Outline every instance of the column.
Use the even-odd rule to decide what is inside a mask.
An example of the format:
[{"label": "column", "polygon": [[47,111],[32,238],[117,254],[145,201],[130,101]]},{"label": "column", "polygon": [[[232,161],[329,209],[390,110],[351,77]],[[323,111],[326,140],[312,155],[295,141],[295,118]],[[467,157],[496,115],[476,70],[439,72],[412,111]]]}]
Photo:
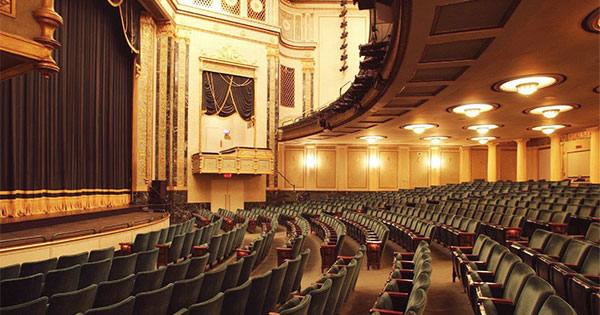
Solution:
[{"label": "column", "polygon": [[600,142],[599,127],[589,128],[590,134],[590,183],[600,183]]},{"label": "column", "polygon": [[441,165],[440,148],[436,146],[430,148],[430,186],[439,186],[441,181],[441,176],[440,167]]},{"label": "column", "polygon": [[[277,47],[267,47],[267,116],[268,120],[267,125],[267,146],[272,150],[275,157],[278,157],[278,151],[277,130],[279,118],[278,108],[279,95],[278,97],[279,89],[278,85],[279,79],[278,80],[279,70],[279,53]],[[278,179],[277,173],[278,167],[278,159],[275,159],[274,164],[275,176],[268,176],[268,187],[271,188],[277,187]]]},{"label": "column", "polygon": [[488,149],[487,171],[487,178],[488,182],[493,182],[497,181],[497,168],[496,159],[497,157],[496,152],[496,148],[497,144],[495,143],[487,143]]},{"label": "column", "polygon": [[550,181],[558,181],[562,180],[562,161],[560,143],[560,135],[554,134],[550,136],[551,142],[551,146],[550,169]]},{"label": "column", "polygon": [[460,158],[459,181],[462,182],[469,182],[472,180],[471,167],[471,148],[467,146],[461,146],[460,149]]},{"label": "column", "polygon": [[517,144],[517,173],[516,178],[517,182],[527,181],[527,163],[526,144],[528,140],[522,138],[514,140]]},{"label": "column", "polygon": [[303,74],[303,117],[313,112],[313,99],[314,95],[313,91],[314,83],[313,85],[314,79],[314,61],[303,61],[302,76]]}]

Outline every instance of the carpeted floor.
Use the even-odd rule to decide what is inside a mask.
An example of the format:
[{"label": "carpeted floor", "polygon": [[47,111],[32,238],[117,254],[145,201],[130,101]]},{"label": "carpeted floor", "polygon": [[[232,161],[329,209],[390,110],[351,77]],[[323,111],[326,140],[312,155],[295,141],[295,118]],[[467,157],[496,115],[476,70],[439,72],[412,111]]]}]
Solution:
[{"label": "carpeted floor", "polygon": [[[456,314],[464,315],[473,313],[467,297],[459,283],[453,283],[451,277],[451,256],[449,250],[435,243],[432,247],[432,255],[433,263],[432,284],[428,294],[428,299],[425,314],[445,314],[449,315]],[[391,268],[393,251],[404,251],[401,247],[389,240],[384,253],[380,270],[367,270],[365,260],[361,269],[356,287],[342,308],[339,314],[368,314],[379,293],[383,288]],[[319,247],[321,240],[312,233],[308,238],[305,246],[311,250],[302,281],[303,288],[321,277]],[[272,250],[263,262],[253,271],[252,276],[260,275],[276,266],[276,247],[281,246],[287,239],[284,228],[280,227],[273,242]],[[346,238],[342,251],[342,255],[354,256],[359,244],[351,238]],[[257,234],[246,234],[244,243],[248,243],[259,235]]]}]

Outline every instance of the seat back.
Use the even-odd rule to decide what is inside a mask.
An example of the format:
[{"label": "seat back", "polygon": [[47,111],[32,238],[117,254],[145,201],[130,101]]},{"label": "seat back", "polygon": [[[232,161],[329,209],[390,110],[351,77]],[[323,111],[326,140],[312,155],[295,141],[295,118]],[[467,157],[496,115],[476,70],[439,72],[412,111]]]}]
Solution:
[{"label": "seat back", "polygon": [[590,275],[600,275],[600,245],[592,245],[588,251],[580,269],[580,273]]},{"label": "seat back", "polygon": [[44,277],[42,273],[39,273],[34,275],[4,280],[0,282],[0,307],[10,306],[25,303],[40,298],[42,290],[42,285]]},{"label": "seat back", "polygon": [[352,280],[352,277],[356,269],[357,265],[357,261],[353,258],[346,266],[346,271],[347,273],[342,284],[339,295],[335,310],[335,313],[338,313],[342,306],[343,302],[344,302],[350,288],[350,284]]},{"label": "seat back", "polygon": [[563,253],[566,246],[569,241],[569,237],[564,235],[558,234],[552,234],[549,239],[546,245],[543,249],[543,253],[549,255],[557,256],[561,256]]},{"label": "seat back", "polygon": [[236,285],[239,285],[243,283],[249,279],[250,275],[255,263],[257,257],[257,253],[258,252],[254,251],[253,252],[246,256],[242,258],[243,261],[238,280]]},{"label": "seat back", "polygon": [[217,259],[221,259],[225,257],[225,251],[230,238],[233,236],[232,231],[225,232],[227,233],[222,234],[222,238],[220,244],[220,245],[216,254],[217,255]]},{"label": "seat back", "polygon": [[159,248],[155,248],[150,250],[138,252],[138,254],[134,271],[136,273],[143,271],[148,271],[156,269],[158,256],[159,256]]},{"label": "seat back", "polygon": [[64,255],[59,257],[57,262],[56,269],[62,269],[70,267],[76,265],[81,265],[87,262],[88,262],[88,252],[84,252],[80,253],[71,255]]},{"label": "seat back", "polygon": [[544,248],[545,245],[548,240],[553,233],[549,231],[540,229],[536,229],[532,235],[529,240],[528,246],[532,248]]},{"label": "seat back", "polygon": [[21,267],[19,277],[24,277],[33,275],[41,272],[44,276],[50,270],[56,269],[57,262],[57,258],[52,258],[33,262],[26,262],[21,264]]},{"label": "seat back", "polygon": [[97,285],[93,284],[85,288],[70,292],[56,294],[50,297],[49,303],[46,315],[54,315],[75,314],[80,313],[92,308],[97,290]]},{"label": "seat back", "polygon": [[187,273],[185,277],[186,279],[193,278],[198,275],[202,273],[204,273],[207,263],[209,259],[209,253],[207,253],[199,257],[192,257],[190,260],[190,264]]},{"label": "seat back", "polygon": [[251,286],[251,279],[241,285],[228,289],[224,291],[224,300],[221,312],[222,315],[235,315],[244,314],[246,309],[247,304]]},{"label": "seat back", "polygon": [[565,301],[557,295],[551,295],[545,300],[540,309],[537,315],[577,315],[576,311]]},{"label": "seat back", "polygon": [[571,264],[578,266],[581,266],[586,255],[591,246],[592,245],[581,240],[575,239],[571,239],[568,244],[560,260],[564,263]]},{"label": "seat back", "polygon": [[314,287],[307,293],[311,296],[311,304],[308,311],[308,314],[311,315],[323,314],[326,303],[329,296],[332,284],[332,279],[327,279],[320,288]]},{"label": "seat back", "polygon": [[203,282],[204,278],[204,274],[200,274],[194,278],[181,280],[175,282],[174,285],[173,290],[169,304],[168,314],[172,314],[183,308],[185,308],[197,302],[198,298]]},{"label": "seat back", "polygon": [[159,239],[161,234],[161,230],[158,230],[150,232],[148,240],[148,243],[146,248],[145,251],[153,250],[153,249],[157,247],[155,245],[159,243]]},{"label": "seat back", "polygon": [[503,290],[502,297],[504,299],[515,301],[521,292],[528,278],[536,274],[535,273],[534,270],[524,263],[519,262],[515,264],[515,265],[509,275]]},{"label": "seat back", "polygon": [[78,288],[80,289],[88,286],[92,284],[99,284],[100,282],[108,280],[108,278],[112,263],[112,258],[105,258],[107,259],[85,263],[81,266],[81,270],[79,280]]},{"label": "seat back", "polygon": [[252,279],[248,302],[246,309],[245,314],[253,315],[254,314],[261,314],[265,301],[267,294],[268,289],[272,274],[272,271],[268,271],[261,276],[255,277]]},{"label": "seat back", "polygon": [[111,305],[119,302],[123,300],[132,294],[136,276],[132,274],[121,279],[110,281],[106,281],[99,284],[96,297],[94,303],[94,307],[101,307]]},{"label": "seat back", "polygon": [[512,253],[507,252],[502,258],[494,275],[494,282],[499,283],[505,284],[507,280],[509,275],[516,263],[520,262],[522,260],[518,256]]},{"label": "seat back", "polygon": [[133,244],[131,248],[131,252],[135,253],[143,251],[145,251],[148,246],[148,242],[150,234],[149,232],[147,233],[141,233],[137,234],[134,240]]},{"label": "seat back", "polygon": [[598,243],[600,242],[600,223],[596,222],[590,224],[587,231],[585,235],[585,239],[591,242]]},{"label": "seat back", "polygon": [[310,249],[306,248],[304,252],[300,254],[301,257],[297,273],[295,278],[292,284],[291,291],[296,291],[300,289],[301,282],[303,277],[305,267],[309,257],[310,253]]},{"label": "seat back", "polygon": [[211,265],[218,260],[219,256],[218,257],[219,249],[223,235],[222,233],[221,235],[213,236],[211,237],[208,249],[209,254],[210,252],[209,261],[209,265]]},{"label": "seat back", "polygon": [[48,297],[43,296],[37,299],[24,303],[0,308],[0,313],[4,315],[45,315],[47,309]]},{"label": "seat back", "polygon": [[224,291],[231,288],[237,286],[237,285],[243,264],[243,258],[234,262],[230,263],[226,266],[226,271],[224,279],[220,291]]},{"label": "seat back", "polygon": [[164,286],[170,283],[173,283],[180,280],[184,279],[187,273],[191,260],[188,259],[178,263],[167,265],[166,272],[162,284]]},{"label": "seat back", "polygon": [[6,266],[0,268],[0,281],[13,278],[17,278],[19,275],[20,268],[20,264],[15,264]]},{"label": "seat back", "polygon": [[42,295],[50,297],[54,294],[59,293],[67,292],[77,290],[78,288],[81,270],[81,265],[74,265],[67,268],[51,270],[46,275],[44,287],[42,293]]},{"label": "seat back", "polygon": [[184,237],[184,240],[182,245],[182,249],[180,255],[180,257],[187,257],[191,252],[191,250],[193,243],[195,235],[195,231],[191,231],[187,233],[186,233]]},{"label": "seat back", "polygon": [[425,307],[427,299],[427,294],[424,289],[420,288],[415,289],[413,288],[407,302],[406,309],[407,312],[413,312],[419,315],[423,314]]},{"label": "seat back", "polygon": [[514,310],[514,314],[536,314],[539,310],[544,302],[549,296],[554,294],[555,292],[552,286],[548,282],[537,276],[529,277],[516,301]]},{"label": "seat back", "polygon": [[275,306],[279,300],[279,297],[285,276],[288,266],[288,262],[286,261],[279,266],[272,269],[272,273],[264,305],[263,309],[263,313],[267,313],[273,310]]},{"label": "seat back", "polygon": [[204,276],[203,284],[200,291],[198,302],[203,302],[208,300],[212,298],[220,291],[226,271],[226,265],[219,268],[205,273]]},{"label": "seat back", "polygon": [[137,260],[137,252],[129,255],[123,256],[118,256],[112,259],[112,263],[110,271],[108,280],[115,280],[123,278],[135,272],[135,267]]},{"label": "seat back", "polygon": [[114,247],[109,247],[105,248],[96,250],[93,250],[89,252],[88,262],[92,262],[104,260],[108,258],[113,258],[114,256]]},{"label": "seat back", "polygon": [[320,282],[324,282],[328,279],[332,279],[332,287],[324,310],[324,314],[334,314],[335,309],[337,306],[338,300],[343,297],[341,296],[341,292],[345,279],[347,275],[347,271],[345,267],[343,267],[335,274],[331,275],[327,275],[327,277],[321,279]]},{"label": "seat back", "polygon": [[222,306],[224,299],[224,292],[220,292],[212,298],[202,302],[191,305],[188,309],[188,315],[197,315],[216,314],[220,314]]},{"label": "seat back", "polygon": [[142,292],[152,291],[157,289],[161,287],[167,269],[165,266],[155,270],[149,271],[145,271],[137,273],[132,292],[132,296]]},{"label": "seat back", "polygon": [[134,314],[167,314],[168,308],[174,285],[171,283],[163,287],[152,291],[138,293],[135,297],[134,310]]},{"label": "seat back", "polygon": [[498,267],[499,263],[502,258],[508,251],[506,247],[499,244],[497,244],[497,245],[493,247],[489,257],[489,259],[486,265],[486,270],[491,271],[495,273]]},{"label": "seat back", "polygon": [[296,255],[294,259],[288,260],[288,264],[281,289],[279,299],[278,299],[280,303],[285,302],[288,298],[292,290],[292,286],[294,282],[300,265],[301,257],[300,255]]},{"label": "seat back", "polygon": [[178,260],[181,256],[182,249],[185,236],[185,234],[180,234],[182,235],[175,235],[169,247],[168,252],[168,262],[173,262]]}]

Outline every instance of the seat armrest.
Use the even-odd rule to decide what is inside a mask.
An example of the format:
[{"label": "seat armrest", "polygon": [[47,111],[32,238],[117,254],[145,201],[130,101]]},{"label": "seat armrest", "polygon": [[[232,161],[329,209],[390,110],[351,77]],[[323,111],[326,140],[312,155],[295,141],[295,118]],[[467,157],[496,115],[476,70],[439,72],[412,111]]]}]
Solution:
[{"label": "seat armrest", "polygon": [[[402,315],[403,313],[404,312],[390,310],[380,309],[373,308],[369,310],[370,313],[375,312],[377,312],[381,314],[382,315]],[[271,315],[270,313],[269,315]]]}]

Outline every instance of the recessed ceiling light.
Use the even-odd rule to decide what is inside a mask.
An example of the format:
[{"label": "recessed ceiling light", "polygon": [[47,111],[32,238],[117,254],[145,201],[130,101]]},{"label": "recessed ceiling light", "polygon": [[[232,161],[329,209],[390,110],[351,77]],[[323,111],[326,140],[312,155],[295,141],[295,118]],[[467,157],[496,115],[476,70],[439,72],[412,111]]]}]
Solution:
[{"label": "recessed ceiling light", "polygon": [[446,111],[460,114],[464,114],[469,117],[477,117],[480,113],[490,111],[498,108],[499,106],[498,104],[480,103],[475,103],[473,104],[467,104],[455,106],[448,108]]},{"label": "recessed ceiling light", "polygon": [[384,139],[387,138],[386,136],[372,135],[368,136],[364,136],[358,137],[356,138],[363,140],[367,140],[368,143],[374,143],[378,140]]},{"label": "recessed ceiling light", "polygon": [[481,144],[485,144],[492,140],[498,139],[498,137],[490,136],[486,136],[484,137],[474,137],[467,139],[470,140],[477,141]]},{"label": "recessed ceiling light", "polygon": [[441,140],[445,140],[451,138],[448,136],[433,136],[429,137],[425,137],[420,139],[425,140],[431,141],[433,144],[437,144],[440,143]]},{"label": "recessed ceiling light", "polygon": [[574,104],[572,105],[554,105],[544,106],[533,108],[527,109],[523,111],[526,114],[542,115],[546,118],[551,119],[556,117],[560,113],[568,111],[579,108],[581,105]]},{"label": "recessed ceiling light", "polygon": [[401,126],[400,128],[411,130],[416,133],[419,134],[423,133],[425,130],[438,127],[440,126],[436,124],[425,123],[421,124],[413,124]]},{"label": "recessed ceiling light", "polygon": [[592,12],[588,14],[582,22],[582,26],[586,31],[594,33],[600,33],[600,8],[595,8]]},{"label": "recessed ceiling light", "polygon": [[556,130],[564,128],[570,126],[568,125],[561,124],[558,124],[554,125],[550,125],[538,126],[530,128],[532,130],[538,131],[542,131],[545,134],[551,134]]},{"label": "recessed ceiling light", "polygon": [[566,78],[565,76],[558,74],[538,74],[534,75],[530,75],[506,79],[493,84],[492,89],[498,92],[516,92],[523,95],[530,95],[534,93],[538,90],[544,88],[562,83]]},{"label": "recessed ceiling light", "polygon": [[483,124],[479,125],[473,125],[465,127],[462,127],[470,130],[474,130],[478,132],[480,134],[486,134],[489,130],[494,129],[501,127],[501,125],[493,124]]}]

